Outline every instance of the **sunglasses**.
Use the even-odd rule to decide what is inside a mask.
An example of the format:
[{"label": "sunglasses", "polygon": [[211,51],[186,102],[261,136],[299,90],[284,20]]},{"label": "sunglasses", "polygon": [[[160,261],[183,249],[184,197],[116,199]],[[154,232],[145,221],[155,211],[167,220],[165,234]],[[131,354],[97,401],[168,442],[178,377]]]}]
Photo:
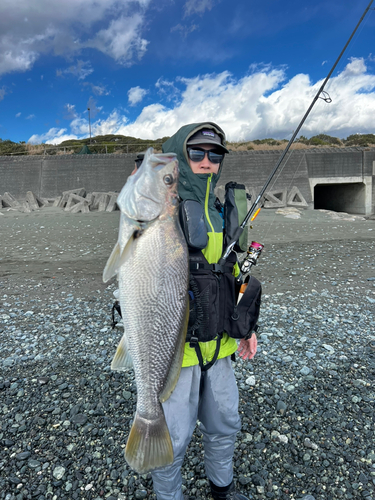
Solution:
[{"label": "sunglasses", "polygon": [[225,155],[214,150],[207,150],[195,148],[188,148],[187,150],[190,160],[194,162],[201,162],[205,158],[206,152],[210,162],[217,164],[221,163]]}]

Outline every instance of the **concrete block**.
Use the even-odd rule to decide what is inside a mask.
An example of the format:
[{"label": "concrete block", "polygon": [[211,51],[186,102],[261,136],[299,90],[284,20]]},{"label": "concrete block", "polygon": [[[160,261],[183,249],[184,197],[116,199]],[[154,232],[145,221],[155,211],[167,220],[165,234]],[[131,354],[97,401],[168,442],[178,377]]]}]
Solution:
[{"label": "concrete block", "polygon": [[59,196],[59,201],[57,205],[60,208],[64,208],[67,202],[69,195],[63,194],[60,198]]},{"label": "concrete block", "polygon": [[110,196],[110,197],[106,210],[107,212],[111,212],[115,211],[119,209],[116,202],[118,195],[118,193],[112,193]]},{"label": "concrete block", "polygon": [[110,198],[109,194],[101,194],[103,195],[99,198],[98,211],[106,211],[106,209],[109,203]]},{"label": "concrete block", "polygon": [[88,193],[85,198],[87,201],[89,205],[90,206],[94,199],[94,197],[93,193]]},{"label": "concrete block", "polygon": [[60,196],[56,198],[55,199],[52,206],[55,207],[59,207],[60,205],[60,201],[61,203],[62,196]]},{"label": "concrete block", "polygon": [[34,210],[29,203],[28,200],[24,200],[20,205],[21,205],[20,209],[18,210],[24,213],[29,213],[33,211]]},{"label": "concrete block", "polygon": [[264,196],[265,200],[264,208],[282,208],[286,206],[287,198],[287,190],[285,189],[283,190],[277,190],[266,192]]},{"label": "concrete block", "polygon": [[86,190],[83,188],[78,188],[76,189],[65,191],[62,193],[63,195],[68,194],[66,195],[74,194],[83,197],[85,197],[86,193]]},{"label": "concrete block", "polygon": [[78,188],[76,189],[65,191],[62,193],[62,197],[60,201],[58,206],[62,208],[64,208],[65,207],[70,195],[72,194],[77,195],[83,197],[85,196],[86,192],[84,188]]},{"label": "concrete block", "polygon": [[42,205],[43,207],[43,202],[31,191],[27,191],[26,196],[26,201],[30,210],[38,210]]},{"label": "concrete block", "polygon": [[65,206],[64,210],[66,211],[70,211],[70,210],[74,205],[82,202],[86,202],[86,199],[81,196],[74,194],[75,193],[70,193]]},{"label": "concrete block", "polygon": [[36,199],[39,206],[41,208],[43,207],[52,205],[54,201],[54,198],[49,198],[51,199],[46,198],[42,198],[36,195],[35,194],[35,199]]},{"label": "concrete block", "polygon": [[308,207],[308,204],[298,188],[295,186],[293,186],[287,197],[287,205],[289,206],[304,207]]},{"label": "concrete block", "polygon": [[2,202],[4,207],[7,207],[19,209],[21,206],[19,202],[14,196],[7,192],[6,191],[2,197]]},{"label": "concrete block", "polygon": [[256,199],[258,193],[256,191],[252,186],[251,188],[247,188],[247,193],[248,193],[250,197],[250,201],[248,198],[248,206],[253,204]]},{"label": "concrete block", "polygon": [[107,195],[107,192],[95,192],[91,193],[91,202],[90,209],[92,210],[96,210],[99,208],[99,204],[102,196],[105,195]]},{"label": "concrete block", "polygon": [[42,206],[45,207],[54,206],[54,204],[56,200],[56,198],[40,198],[38,199],[42,202]]},{"label": "concrete block", "polygon": [[80,212],[85,213],[89,213],[89,209],[88,204],[85,200],[83,201],[82,201],[73,205],[68,211],[71,213],[78,213]]}]

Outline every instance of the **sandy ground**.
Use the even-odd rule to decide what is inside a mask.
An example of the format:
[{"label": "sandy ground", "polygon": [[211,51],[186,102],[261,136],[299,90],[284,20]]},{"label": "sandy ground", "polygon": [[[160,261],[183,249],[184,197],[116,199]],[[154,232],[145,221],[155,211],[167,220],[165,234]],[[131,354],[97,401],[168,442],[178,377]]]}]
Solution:
[{"label": "sandy ground", "polygon": [[[263,209],[254,222],[249,234],[249,240],[256,240],[266,245],[257,265],[253,270],[254,275],[261,279],[265,293],[305,290],[309,287],[318,291],[330,280],[337,283],[365,281],[375,275],[374,247],[375,235],[375,221],[363,217],[324,211],[287,209]],[[82,296],[93,291],[102,290],[108,285],[102,284],[101,273],[117,238],[119,219],[119,212],[108,213],[70,214],[58,208],[44,208],[37,211],[25,214],[4,209],[0,211],[0,285],[11,291],[11,283],[31,280],[40,282],[40,295],[66,287]]]}]

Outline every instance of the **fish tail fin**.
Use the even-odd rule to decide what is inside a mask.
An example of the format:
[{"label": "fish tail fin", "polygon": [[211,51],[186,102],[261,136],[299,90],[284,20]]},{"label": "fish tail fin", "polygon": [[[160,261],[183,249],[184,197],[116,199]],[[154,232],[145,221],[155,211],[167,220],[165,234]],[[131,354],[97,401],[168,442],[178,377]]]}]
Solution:
[{"label": "fish tail fin", "polygon": [[158,418],[154,420],[144,419],[137,412],[128,438],[125,453],[125,459],[132,469],[141,474],[146,473],[158,467],[163,467],[172,463],[174,458],[172,443],[163,411]]}]

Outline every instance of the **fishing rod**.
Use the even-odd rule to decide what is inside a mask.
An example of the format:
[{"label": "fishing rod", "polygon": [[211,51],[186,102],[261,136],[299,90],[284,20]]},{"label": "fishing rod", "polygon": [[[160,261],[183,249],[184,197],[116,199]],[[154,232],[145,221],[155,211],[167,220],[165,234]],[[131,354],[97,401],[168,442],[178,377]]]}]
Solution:
[{"label": "fishing rod", "polygon": [[[330,103],[331,99],[324,88],[348,46],[371,6],[374,0],[371,0],[364,12],[358,23],[331,69],[300,122],[275,166],[250,209],[241,225],[235,231],[232,239],[224,251],[222,256],[219,261],[219,265],[224,265],[228,257],[241,235],[247,223],[255,210],[271,181],[281,164],[289,150],[297,135],[318,99],[318,98],[322,98],[325,102]],[[258,209],[252,220],[254,220],[260,209]],[[258,253],[257,258],[259,257],[261,249],[258,248]],[[255,265],[256,258],[252,264]]]}]

